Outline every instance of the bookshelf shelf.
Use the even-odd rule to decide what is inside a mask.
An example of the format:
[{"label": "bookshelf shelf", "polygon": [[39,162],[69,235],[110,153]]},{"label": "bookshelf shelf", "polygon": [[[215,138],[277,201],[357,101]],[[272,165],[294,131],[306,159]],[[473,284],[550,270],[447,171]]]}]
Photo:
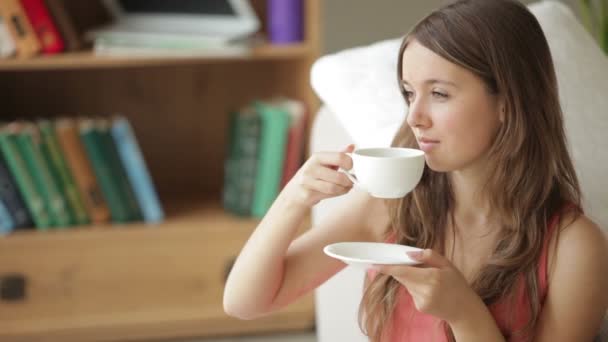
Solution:
[{"label": "bookshelf shelf", "polygon": [[[19,230],[0,238],[0,249],[7,246],[18,246],[23,243],[31,243],[38,241],[43,243],[66,242],[95,241],[106,239],[138,239],[146,236],[150,238],[162,238],[167,235],[171,235],[175,230],[187,233],[221,234],[228,232],[243,232],[250,234],[259,222],[258,218],[242,217],[226,212],[222,207],[218,200],[209,199],[205,200],[196,200],[176,199],[163,204],[167,215],[164,221],[158,224],[149,224],[138,222],[123,224],[113,224],[72,227],[65,229],[51,228],[47,231],[25,230]],[[310,217],[303,223],[303,227],[310,225]]]},{"label": "bookshelf shelf", "polygon": [[172,66],[198,64],[243,61],[261,61],[284,60],[306,58],[310,53],[312,48],[309,44],[304,43],[285,46],[275,46],[267,44],[252,49],[251,53],[235,56],[99,56],[89,51],[68,53],[46,56],[40,56],[27,59],[8,59],[0,60],[0,71],[58,70],[92,68],[113,68],[159,66]]}]

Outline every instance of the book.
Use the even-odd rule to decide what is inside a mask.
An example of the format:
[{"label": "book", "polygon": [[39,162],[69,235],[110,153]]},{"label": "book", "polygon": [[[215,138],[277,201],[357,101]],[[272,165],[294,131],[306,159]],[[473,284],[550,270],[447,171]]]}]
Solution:
[{"label": "book", "polygon": [[39,53],[40,49],[40,44],[21,4],[19,0],[2,0],[0,3],[0,16],[4,18],[11,18],[6,21],[10,33],[16,45],[16,57],[21,58],[26,58],[31,57]]},{"label": "book", "polygon": [[40,135],[35,125],[31,123],[26,123],[22,125],[21,129],[16,135],[17,146],[34,181],[34,183],[42,197],[46,208],[51,218],[51,223],[52,227],[65,228],[73,223],[68,210],[66,201],[57,184],[51,175],[49,168],[44,158],[40,149]]},{"label": "book", "polygon": [[305,107],[303,103],[299,101],[286,99],[280,101],[280,105],[287,110],[290,115],[290,125],[288,130],[288,134],[285,159],[283,167],[283,172],[280,184],[280,189],[283,189],[296,173],[298,171],[302,164],[304,152],[304,143],[307,120]]},{"label": "book", "polygon": [[252,215],[260,218],[264,216],[276,198],[278,194],[283,168],[290,116],[288,112],[279,106],[269,103],[261,101],[256,101],[254,105],[261,118],[261,136],[259,146],[259,156],[257,166],[257,170],[252,208]]},{"label": "book", "polygon": [[41,46],[41,52],[45,54],[55,54],[64,51],[64,43],[57,29],[43,0],[20,0],[23,8],[28,18]]},{"label": "book", "polygon": [[244,108],[237,112],[231,113],[231,122],[229,136],[229,149],[225,163],[225,175],[223,196],[224,206],[227,210],[241,216],[247,216],[251,215],[258,163],[258,159],[259,143],[261,131],[261,118],[252,106]]},{"label": "book", "polygon": [[81,49],[83,45],[81,38],[75,27],[71,17],[67,11],[63,0],[45,0],[45,3],[54,22],[64,42],[64,51],[77,51]]},{"label": "book", "polygon": [[163,221],[164,213],[154,185],[133,130],[128,120],[123,117],[116,117],[111,122],[111,134],[122,164],[125,170],[129,183],[132,187],[138,204],[145,222],[154,223]]},{"label": "book", "polygon": [[4,17],[0,16],[0,58],[7,58],[12,56],[15,54],[16,50],[15,42],[9,31],[8,26]]},{"label": "book", "polygon": [[9,169],[6,161],[4,155],[0,152],[0,201],[2,201],[10,215],[14,224],[15,228],[29,228],[34,226],[32,219],[17,185],[16,181]]},{"label": "book", "polygon": [[113,222],[124,223],[130,221],[130,211],[120,187],[117,183],[117,180],[103,140],[102,135],[96,128],[95,120],[91,119],[84,119],[79,124],[79,130],[82,141],[88,157],[91,163],[94,174],[99,183],[105,201],[108,205]]},{"label": "book", "polygon": [[238,166],[237,164],[238,152],[237,148],[238,144],[237,140],[238,138],[238,112],[230,112],[229,124],[228,124],[226,156],[224,160],[224,166],[222,196],[222,205],[224,209],[229,212],[235,212],[236,203],[238,194],[236,186]]},{"label": "book", "polygon": [[51,218],[47,209],[42,195],[39,191],[17,145],[16,134],[20,129],[19,123],[12,123],[0,129],[0,148],[5,158],[8,168],[15,180],[18,188],[22,196],[37,229],[40,230],[47,230],[52,224]]},{"label": "book", "polygon": [[73,224],[78,225],[84,225],[90,222],[86,209],[80,195],[72,174],[69,169],[58,141],[53,123],[48,120],[39,120],[37,123],[41,138],[40,141],[40,148],[48,166],[51,174],[67,202],[68,208]]},{"label": "book", "polygon": [[133,187],[130,183],[124,165],[123,165],[116,145],[111,133],[109,120],[105,119],[98,119],[94,125],[100,139],[101,146],[104,156],[109,164],[113,179],[113,180],[116,185],[122,200],[128,212],[128,220],[131,221],[141,220],[142,218],[141,208],[140,208],[134,193]]},{"label": "book", "polygon": [[77,125],[77,120],[70,118],[60,118],[55,123],[55,130],[58,141],[70,171],[73,176],[81,198],[91,222],[98,224],[105,223],[110,220],[110,212],[102,194],[101,189],[93,172],[91,165],[80,137]]},{"label": "book", "polygon": [[9,233],[15,228],[15,224],[12,218],[8,209],[2,200],[0,200],[0,235],[5,235]]},{"label": "book", "polygon": [[94,50],[96,54],[109,55],[134,55],[153,56],[157,55],[186,56],[231,57],[240,57],[250,55],[255,47],[265,42],[265,38],[260,35],[243,36],[231,39],[213,34],[203,35],[190,32],[180,32],[168,30],[164,31],[160,30],[150,31],[135,30],[126,26],[116,27],[111,25],[99,27],[86,33],[85,37],[89,40],[94,42]]}]

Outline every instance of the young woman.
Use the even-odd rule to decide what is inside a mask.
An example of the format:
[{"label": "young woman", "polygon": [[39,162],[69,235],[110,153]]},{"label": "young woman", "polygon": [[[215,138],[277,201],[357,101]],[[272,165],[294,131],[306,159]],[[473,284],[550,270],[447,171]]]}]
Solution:
[{"label": "young woman", "polygon": [[[322,284],[346,265],[323,254],[324,245],[344,241],[388,242],[420,247],[425,250],[416,256],[425,266],[379,266],[369,272],[360,311],[360,324],[372,341],[591,341],[596,334],[608,305],[608,243],[602,230],[582,213],[580,189],[567,147],[555,73],[547,41],[536,18],[519,2],[507,0],[467,0],[454,2],[428,15],[405,37],[399,53],[398,84],[409,107],[406,121],[394,139],[393,146],[420,148],[426,153],[426,169],[417,188],[400,200],[381,200],[352,189],[352,183],[337,168],[351,169],[350,146],[343,152],[316,153],[310,157],[276,200],[243,249],[229,277],[224,294],[225,311],[238,318],[253,319],[283,307]],[[297,228],[313,206],[323,199],[348,194],[343,207],[296,239]]]}]

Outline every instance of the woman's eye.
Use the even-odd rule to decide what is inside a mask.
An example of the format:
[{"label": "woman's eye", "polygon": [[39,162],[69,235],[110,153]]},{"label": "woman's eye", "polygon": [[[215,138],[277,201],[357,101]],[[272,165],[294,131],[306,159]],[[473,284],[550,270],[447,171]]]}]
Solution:
[{"label": "woman's eye", "polygon": [[405,90],[404,92],[405,98],[409,100],[410,99],[412,98],[413,94],[413,92]]},{"label": "woman's eye", "polygon": [[435,98],[436,97],[443,99],[447,98],[448,96],[447,94],[435,91],[433,91],[432,94]]}]

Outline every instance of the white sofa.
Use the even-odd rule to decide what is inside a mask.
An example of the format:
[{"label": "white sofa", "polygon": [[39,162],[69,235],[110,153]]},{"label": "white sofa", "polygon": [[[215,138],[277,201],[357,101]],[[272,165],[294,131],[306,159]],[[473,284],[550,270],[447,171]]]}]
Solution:
[{"label": "white sofa", "polygon": [[[588,197],[584,204],[587,211],[604,229],[608,228],[608,178],[604,176],[608,170],[608,137],[608,114],[608,62],[569,10],[561,4],[547,1],[530,7],[540,21],[550,44],[557,71],[562,105],[564,109],[566,128],[574,160],[584,193]],[[390,57],[378,56],[378,50],[390,48],[391,43],[378,44],[324,57],[314,64],[312,78],[313,87],[325,105],[320,110],[313,125],[311,140],[311,151],[338,150],[353,142],[360,146],[386,144],[389,140],[386,133],[395,127],[396,119],[402,114],[395,112],[398,104],[386,105],[385,101],[397,101],[394,97],[389,99],[381,89],[392,87],[394,72],[390,70],[394,64]],[[363,271],[347,267],[315,291],[318,342],[334,342],[338,341],[359,342],[368,341],[360,331],[357,322],[357,314],[363,286]],[[313,225],[344,198],[335,198],[322,202],[313,208]],[[375,108],[385,108],[385,116],[378,118],[375,113],[357,112],[361,108]],[[355,78],[360,81],[359,89],[353,89],[353,83],[348,81]],[[374,72],[378,75],[390,72],[390,76],[381,76],[370,78],[369,74]],[[369,61],[384,57],[385,61]]]}]

